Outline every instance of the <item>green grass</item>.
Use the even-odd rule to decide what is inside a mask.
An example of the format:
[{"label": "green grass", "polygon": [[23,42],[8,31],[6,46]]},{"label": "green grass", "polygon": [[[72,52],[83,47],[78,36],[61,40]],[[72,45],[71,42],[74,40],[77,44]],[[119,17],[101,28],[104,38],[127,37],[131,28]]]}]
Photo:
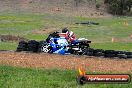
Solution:
[{"label": "green grass", "polygon": [[[0,13],[0,34],[18,35],[22,37],[24,37],[28,39],[41,40],[43,40],[47,38],[48,34],[33,34],[34,29],[35,30],[40,30],[49,27],[57,28],[60,29],[64,27],[68,27],[75,33],[78,38],[81,37],[87,38],[92,41],[92,42],[91,46],[97,48],[112,49],[121,50],[125,50],[132,51],[131,45],[132,41],[132,39],[130,39],[130,34],[132,33],[131,28],[132,30],[132,17],[118,17],[100,18],[95,18],[79,17],[61,16],[63,15],[48,14],[22,13],[7,13],[9,14],[4,13]],[[75,22],[88,22],[86,21],[92,21],[97,22],[100,24],[98,25],[76,25]],[[113,38],[117,39],[116,43],[111,43],[111,39]],[[125,27],[124,22],[128,22],[128,26],[126,26]],[[0,49],[5,45],[1,44],[0,44]],[[9,45],[11,44],[7,44]],[[8,46],[10,47],[12,46]],[[107,47],[108,46],[110,47]],[[116,48],[113,48],[114,47]]]},{"label": "green grass", "polygon": [[[8,14],[0,14],[0,34],[15,34],[23,36],[21,35],[27,35],[32,33],[32,29],[33,30],[39,29],[37,30],[47,27],[52,27],[52,26],[54,27],[58,25],[60,26],[65,25],[63,24],[67,21],[64,18],[60,16],[57,16],[59,17],[53,15],[53,16],[49,14],[43,14],[45,15],[37,14],[17,14],[12,13]],[[65,22],[62,23],[62,20],[65,20]]]},{"label": "green grass", "polygon": [[112,50],[110,49],[117,50],[123,50],[132,51],[132,43],[95,43],[91,44],[92,49],[93,48],[102,49],[108,50],[106,49]]},{"label": "green grass", "polygon": [[37,16],[36,14],[36,16],[32,15],[0,15],[0,34],[12,34],[23,35],[23,33],[25,34],[26,32],[26,34],[30,31],[37,28],[41,28],[43,25],[43,24],[42,20],[39,19],[42,19],[41,16]]},{"label": "green grass", "polygon": [[[90,39],[94,42],[109,42],[107,41],[111,42],[111,38],[113,37],[122,39],[123,38],[129,39],[128,38],[130,37],[132,26],[132,21],[131,17],[125,17],[117,18],[119,17],[107,18],[91,18],[77,17],[76,19],[81,22],[90,21],[98,22],[101,25],[93,26],[94,25],[86,26],[87,25],[83,26],[82,25],[77,28],[74,28],[72,29],[75,33],[76,34],[80,37],[85,37]],[[124,21],[125,22],[127,21],[129,25],[127,26],[124,25]]]},{"label": "green grass", "polygon": [[[132,30],[132,18],[130,17],[119,17],[103,18],[92,18],[80,17],[76,17],[77,20],[75,21],[85,22],[90,21],[97,22],[100,24],[98,25],[79,25],[78,27],[72,28],[72,32],[73,30],[78,37],[82,37],[87,38],[92,41],[91,47],[104,49],[108,49],[125,50],[132,51],[132,46],[131,48],[132,40],[131,38],[130,40],[130,36],[132,33],[131,28]],[[113,37],[115,40],[115,42],[113,43],[111,43],[112,39]],[[128,26],[127,26],[123,23],[128,22]]]},{"label": "green grass", "polygon": [[53,69],[41,69],[23,68],[7,66],[2,66],[1,64],[0,69],[0,88],[131,88],[132,86],[131,82],[130,84],[87,84],[82,86],[78,85],[76,81],[76,77],[78,74],[78,72],[74,70],[69,70]]},{"label": "green grass", "polygon": [[16,50],[17,46],[17,43],[13,42],[0,42],[0,50]]},{"label": "green grass", "polygon": [[29,34],[25,36],[27,37],[26,38],[33,40],[45,40],[47,38],[48,34]]}]

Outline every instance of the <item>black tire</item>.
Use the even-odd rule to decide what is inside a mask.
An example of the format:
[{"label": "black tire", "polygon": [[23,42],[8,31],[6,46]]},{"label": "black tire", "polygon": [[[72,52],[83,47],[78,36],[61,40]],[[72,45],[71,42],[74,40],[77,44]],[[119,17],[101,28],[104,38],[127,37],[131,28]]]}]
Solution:
[{"label": "black tire", "polygon": [[28,42],[28,51],[37,52],[38,52],[39,42],[35,41],[36,40],[32,40]]},{"label": "black tire", "polygon": [[89,52],[93,52],[95,50],[92,48],[88,48],[89,50]]},{"label": "black tire", "polygon": [[130,58],[132,59],[132,55],[127,55],[127,58],[131,59]]},{"label": "black tire", "polygon": [[121,54],[125,54],[127,52],[123,51],[115,51],[115,54],[118,54],[116,55]]},{"label": "black tire", "polygon": [[69,54],[74,54],[74,51],[71,49],[67,50],[71,53]]},{"label": "black tire", "polygon": [[132,55],[132,52],[126,52],[126,55]]},{"label": "black tire", "polygon": [[87,51],[87,49],[83,49],[81,55],[86,55]]},{"label": "black tire", "polygon": [[43,52],[41,49],[43,45],[47,44],[47,41],[40,41],[39,43],[39,47],[38,52]]},{"label": "black tire", "polygon": [[82,53],[75,50],[73,52],[74,55],[81,55]]},{"label": "black tire", "polygon": [[127,55],[123,54],[118,54],[117,57],[121,59],[127,59]]},{"label": "black tire", "polygon": [[91,48],[87,48],[85,51],[85,55],[92,56],[93,56],[93,51],[95,50]]},{"label": "black tire", "polygon": [[93,52],[93,56],[104,56],[104,50],[100,49],[95,49]]},{"label": "black tire", "polygon": [[51,54],[53,53],[53,50],[51,46],[49,46],[48,49],[49,49],[48,53]]},{"label": "black tire", "polygon": [[94,53],[94,56],[100,57],[106,55],[102,52],[96,52],[98,53]]},{"label": "black tire", "polygon": [[104,57],[106,57],[111,58],[116,57],[115,51],[113,50],[105,50],[104,53]]},{"label": "black tire", "polygon": [[39,46],[39,52],[52,53],[53,53],[52,47],[49,45],[50,44],[45,41],[40,41]]},{"label": "black tire", "polygon": [[20,41],[19,43],[16,51],[19,52],[23,51],[27,51],[27,42],[23,41]]},{"label": "black tire", "polygon": [[101,52],[104,53],[104,50],[102,49],[95,49],[94,52],[95,53]]},{"label": "black tire", "polygon": [[83,55],[87,55],[87,54],[89,51],[89,49],[87,48],[83,50],[82,53]]},{"label": "black tire", "polygon": [[113,50],[105,50],[104,53],[107,54],[115,54],[115,51]]},{"label": "black tire", "polygon": [[87,52],[88,57],[89,56],[93,56],[93,52]]},{"label": "black tire", "polygon": [[104,57],[111,58],[115,57],[117,55],[113,54],[105,54]]}]

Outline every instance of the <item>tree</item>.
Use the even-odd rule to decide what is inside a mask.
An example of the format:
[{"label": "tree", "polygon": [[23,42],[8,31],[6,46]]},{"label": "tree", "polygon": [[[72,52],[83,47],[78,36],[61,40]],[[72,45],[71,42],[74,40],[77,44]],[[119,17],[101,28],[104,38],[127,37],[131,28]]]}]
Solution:
[{"label": "tree", "polygon": [[115,15],[123,15],[131,11],[132,1],[132,0],[104,0],[104,2],[107,6],[108,12],[109,12]]},{"label": "tree", "polygon": [[131,11],[132,4],[132,0],[125,0],[126,8],[126,10]]}]

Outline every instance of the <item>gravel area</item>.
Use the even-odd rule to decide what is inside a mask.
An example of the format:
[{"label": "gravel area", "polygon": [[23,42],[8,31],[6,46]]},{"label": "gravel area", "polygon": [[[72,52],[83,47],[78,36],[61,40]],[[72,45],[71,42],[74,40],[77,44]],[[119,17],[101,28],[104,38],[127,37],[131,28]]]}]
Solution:
[{"label": "gravel area", "polygon": [[124,59],[120,59],[104,58],[93,57],[83,56],[65,55],[52,54],[40,53],[32,53],[22,52],[4,51],[0,51],[0,64],[15,66],[24,67],[42,68],[51,69],[57,68],[58,69],[71,69],[78,70],[79,67],[83,67],[86,70],[90,72],[105,72],[122,73],[132,73],[132,59],[127,59],[129,60]]}]

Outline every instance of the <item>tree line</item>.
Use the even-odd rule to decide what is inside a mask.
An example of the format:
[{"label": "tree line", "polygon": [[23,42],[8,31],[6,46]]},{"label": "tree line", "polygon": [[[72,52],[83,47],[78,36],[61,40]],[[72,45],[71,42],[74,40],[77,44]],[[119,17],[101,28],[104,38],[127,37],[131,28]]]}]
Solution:
[{"label": "tree line", "polygon": [[[125,15],[129,13],[131,13],[132,3],[132,0],[104,0],[105,5],[106,4],[108,12],[109,12],[115,15]],[[132,15],[132,14],[131,14],[131,15]]]},{"label": "tree line", "polygon": [[[114,15],[130,15],[128,14],[132,15],[132,10],[131,12],[132,6],[132,0],[104,0],[104,4],[106,5],[106,8],[108,12]],[[80,5],[78,4],[83,2],[85,1],[86,2],[92,1],[95,2],[95,5],[97,1],[98,3],[98,0],[74,0],[76,6]]]}]

